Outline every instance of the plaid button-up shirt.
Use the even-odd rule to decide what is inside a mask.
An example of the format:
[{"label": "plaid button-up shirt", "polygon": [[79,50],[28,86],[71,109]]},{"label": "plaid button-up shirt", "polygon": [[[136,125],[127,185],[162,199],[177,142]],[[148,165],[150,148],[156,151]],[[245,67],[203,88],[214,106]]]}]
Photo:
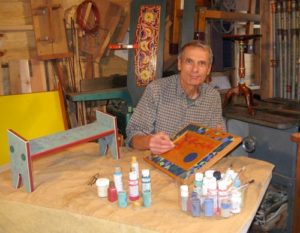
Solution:
[{"label": "plaid button-up shirt", "polygon": [[188,99],[180,84],[180,78],[178,74],[169,77],[157,79],[149,84],[145,90],[127,126],[126,133],[127,135],[126,142],[128,146],[133,136],[139,134],[143,135],[156,133],[162,131],[166,132],[171,137],[177,133],[181,129],[190,123],[194,123],[208,127],[213,128],[217,126],[217,124],[221,125],[224,131],[226,129],[222,115],[221,97],[218,91],[209,85],[205,83],[200,86],[200,94],[196,100],[192,101]]}]

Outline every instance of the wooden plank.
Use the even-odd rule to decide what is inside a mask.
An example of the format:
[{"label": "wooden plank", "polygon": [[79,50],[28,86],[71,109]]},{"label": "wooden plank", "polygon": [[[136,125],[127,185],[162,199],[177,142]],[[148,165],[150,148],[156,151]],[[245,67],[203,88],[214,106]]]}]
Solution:
[{"label": "wooden plank", "polygon": [[46,64],[46,71],[47,85],[47,89],[48,91],[57,90],[57,82],[55,78],[55,74],[53,68],[52,62],[51,61],[47,61]]},{"label": "wooden plank", "polygon": [[45,70],[45,66],[44,62],[36,59],[31,59],[30,61],[32,73],[31,76],[31,86],[32,92],[38,92],[47,91],[47,84]]},{"label": "wooden plank", "polygon": [[30,75],[29,64],[28,60],[27,60],[24,59],[19,61],[20,72],[19,77],[20,75],[21,87],[21,93],[30,93],[32,92],[31,87],[31,82]]},{"label": "wooden plank", "polygon": [[26,0],[27,1],[1,1],[0,4],[1,4],[0,11],[1,18],[0,25],[8,26],[19,25],[25,25],[32,24],[32,20],[30,12],[30,2]]},{"label": "wooden plank", "polygon": [[3,38],[2,36],[3,46],[0,48],[6,51],[6,52],[0,59],[1,62],[7,62],[11,60],[28,59],[32,58],[36,56],[35,46],[34,33],[33,31],[13,31],[15,32],[4,33],[4,34]]},{"label": "wooden plank", "polygon": [[31,25],[0,25],[0,31],[5,31],[3,32],[12,31],[29,31],[33,30],[33,25],[29,24]]},{"label": "wooden plank", "polygon": [[0,66],[0,95],[4,95],[4,83],[3,70],[2,66]]},{"label": "wooden plank", "polygon": [[178,50],[179,43],[180,25],[180,18],[178,15],[179,10],[183,10],[180,8],[181,4],[181,0],[175,0],[173,4],[173,22],[172,33],[170,37],[170,42],[171,40],[170,47],[170,52],[173,54],[177,54]]},{"label": "wooden plank", "polygon": [[117,34],[113,37],[113,41],[119,43],[123,42],[125,38],[126,34],[128,31],[129,26],[130,22],[130,13],[129,6],[125,7],[124,8],[121,17],[121,21],[117,26],[115,34]]},{"label": "wooden plank", "polygon": [[260,15],[256,14],[250,14],[235,12],[230,12],[214,10],[208,10],[205,8],[200,8],[199,11],[200,17],[198,25],[199,25],[199,31],[201,32],[205,32],[205,27],[206,19],[219,19],[237,21],[247,22],[248,21],[260,22]]},{"label": "wooden plank", "polygon": [[260,1],[261,21],[261,30],[262,34],[260,46],[261,46],[261,74],[263,74],[262,78],[261,79],[261,84],[260,93],[262,98],[264,99],[273,97],[272,92],[272,86],[273,86],[271,74],[272,73],[272,69],[270,61],[271,61],[271,47],[272,43],[271,38],[271,28],[270,24],[271,20],[271,8],[268,1]]},{"label": "wooden plank", "polygon": [[21,83],[20,72],[20,64],[18,60],[16,61],[10,61],[9,64],[9,72],[10,90],[10,94],[18,94],[22,93]]},{"label": "wooden plank", "polygon": [[7,63],[3,63],[1,66],[2,73],[2,77],[3,91],[3,95],[8,95],[10,94],[10,90],[9,73],[9,64]]}]

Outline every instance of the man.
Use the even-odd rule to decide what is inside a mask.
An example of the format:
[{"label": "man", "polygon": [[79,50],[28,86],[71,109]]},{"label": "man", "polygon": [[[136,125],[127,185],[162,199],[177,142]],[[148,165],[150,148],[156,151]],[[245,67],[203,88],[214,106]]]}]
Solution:
[{"label": "man", "polygon": [[225,126],[222,115],[222,111],[221,100],[219,92],[205,82],[207,76],[211,70],[213,55],[210,47],[199,41],[193,41],[183,46],[178,57],[178,69],[181,73],[172,76],[155,80],[148,85],[134,112],[128,125],[126,131],[127,136],[126,143],[135,149],[148,150],[155,154],[161,154],[173,148],[174,145],[170,138],[181,129],[190,123],[194,123],[213,128],[225,130]]}]

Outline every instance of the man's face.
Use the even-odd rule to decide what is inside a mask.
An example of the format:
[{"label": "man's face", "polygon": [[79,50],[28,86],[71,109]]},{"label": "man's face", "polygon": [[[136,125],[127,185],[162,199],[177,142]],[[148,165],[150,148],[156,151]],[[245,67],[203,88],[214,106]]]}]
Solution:
[{"label": "man's face", "polygon": [[209,56],[208,52],[198,47],[187,47],[183,52],[181,57],[182,58],[178,60],[178,70],[182,72],[180,74],[182,86],[184,87],[193,86],[198,86],[204,82],[211,69],[211,65],[209,62]]}]

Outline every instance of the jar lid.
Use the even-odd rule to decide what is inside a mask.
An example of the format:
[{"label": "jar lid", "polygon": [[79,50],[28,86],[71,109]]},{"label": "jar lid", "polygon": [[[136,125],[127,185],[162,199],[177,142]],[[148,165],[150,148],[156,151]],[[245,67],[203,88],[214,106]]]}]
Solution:
[{"label": "jar lid", "polygon": [[142,176],[145,177],[149,177],[150,175],[150,170],[148,169],[142,169]]},{"label": "jar lid", "polygon": [[108,186],[109,184],[109,179],[105,178],[98,178],[96,181],[96,186]]},{"label": "jar lid", "polygon": [[181,196],[188,196],[189,192],[188,189],[188,185],[182,185],[180,186]]},{"label": "jar lid", "polygon": [[213,173],[216,171],[212,170],[208,170],[206,171],[205,172],[205,177],[211,178],[212,176],[213,178]]},{"label": "jar lid", "polygon": [[203,179],[203,173],[199,172],[195,173],[195,180],[198,181],[202,181]]},{"label": "jar lid", "polygon": [[115,166],[115,173],[119,174],[120,172],[121,174],[121,167],[117,166],[116,168]]}]

